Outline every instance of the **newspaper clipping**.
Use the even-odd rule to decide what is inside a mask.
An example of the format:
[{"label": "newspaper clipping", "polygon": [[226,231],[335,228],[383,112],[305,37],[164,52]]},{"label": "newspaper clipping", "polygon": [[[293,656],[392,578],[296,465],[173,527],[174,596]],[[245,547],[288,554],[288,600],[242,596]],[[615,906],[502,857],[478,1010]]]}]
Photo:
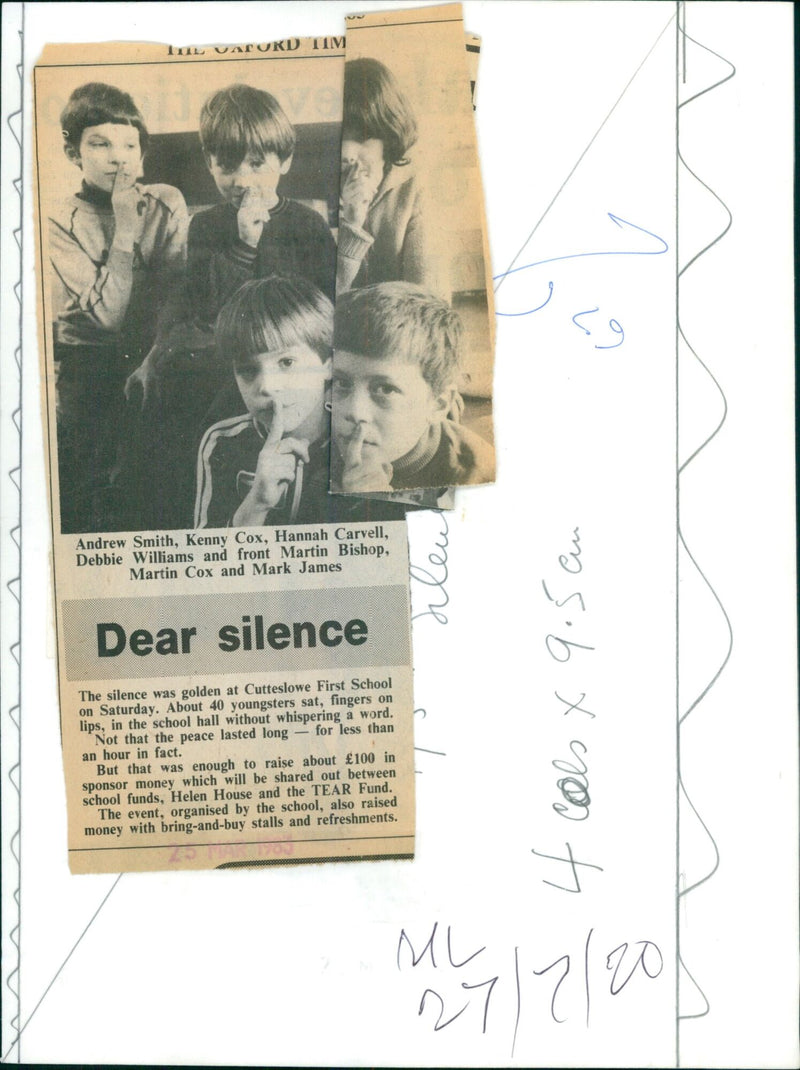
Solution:
[{"label": "newspaper clipping", "polygon": [[332,490],[353,494],[488,483],[495,480],[492,410],[494,320],[488,250],[472,103],[477,64],[477,40],[464,34],[460,5],[352,16],[347,21],[347,58],[344,85],[333,400]]},{"label": "newspaper clipping", "polygon": [[[49,448],[61,727],[67,788],[69,861],[74,873],[414,855],[413,721],[406,524],[401,503],[330,494],[333,345],[344,69],[343,36],[217,46],[96,45],[47,48],[34,72],[43,396]],[[467,83],[462,36],[458,78]]]}]

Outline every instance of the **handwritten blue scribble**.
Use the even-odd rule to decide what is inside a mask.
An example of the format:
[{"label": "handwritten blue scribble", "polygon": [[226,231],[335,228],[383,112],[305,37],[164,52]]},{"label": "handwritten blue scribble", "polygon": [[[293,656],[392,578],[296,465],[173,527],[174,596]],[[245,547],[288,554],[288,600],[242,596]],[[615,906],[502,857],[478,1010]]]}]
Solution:
[{"label": "handwritten blue scribble", "polygon": [[595,313],[599,312],[599,306],[594,308],[577,313],[572,317],[572,322],[580,329],[584,331],[586,335],[590,335],[592,332],[581,324],[577,322],[578,318]]},{"label": "handwritten blue scribble", "polygon": [[496,312],[496,315],[513,316],[519,316],[528,315],[532,313],[537,312],[544,308],[550,301],[553,295],[554,289],[554,284],[551,279],[548,283],[548,296],[541,304],[524,312],[516,313],[506,313]]},{"label": "handwritten blue scribble", "polygon": [[623,344],[625,335],[622,327],[617,320],[613,318],[608,321],[608,325],[614,333],[621,335],[619,342],[607,346],[595,345],[594,349],[613,349]]},{"label": "handwritten blue scribble", "polygon": [[[611,345],[595,345],[594,349],[611,349],[616,348],[623,344],[624,340],[624,330],[617,320],[613,318],[608,321],[608,325],[613,332],[622,336],[618,342]],[[592,332],[582,324],[577,322],[579,318],[599,312],[599,306],[595,308],[579,312],[572,316],[572,322],[587,335],[591,335]]]},{"label": "handwritten blue scribble", "polygon": [[[493,281],[497,282],[510,275],[546,264],[587,257],[642,255],[647,256],[660,255],[668,251],[669,247],[665,240],[647,229],[625,220],[609,211],[608,217],[620,229],[627,227],[644,234],[658,242],[662,248],[649,249],[605,250],[584,252],[549,258],[512,268],[493,277]],[[543,308],[549,301],[553,293],[553,282],[549,281],[549,296],[541,305],[518,312],[504,312],[496,311],[497,316],[513,317],[529,315]],[[595,347],[598,348],[615,348],[620,342],[610,347]]]}]

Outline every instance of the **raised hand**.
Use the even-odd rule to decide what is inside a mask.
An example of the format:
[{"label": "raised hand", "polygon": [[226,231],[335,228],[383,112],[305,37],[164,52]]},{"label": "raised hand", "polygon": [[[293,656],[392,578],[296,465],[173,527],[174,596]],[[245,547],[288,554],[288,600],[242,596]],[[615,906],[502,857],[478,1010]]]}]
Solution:
[{"label": "raised hand", "polygon": [[132,251],[134,243],[140,241],[143,230],[146,202],[141,189],[135,182],[136,176],[135,172],[118,167],[111,192],[111,202],[115,220],[114,245],[126,251]]},{"label": "raised hand", "polygon": [[347,493],[384,492],[392,490],[391,481],[393,473],[392,466],[381,449],[371,444],[364,446],[364,426],[360,424],[355,427],[352,435],[348,437],[340,447],[343,463],[343,469],[340,481],[340,489]]},{"label": "raised hand", "polygon": [[279,198],[274,190],[267,194],[255,187],[247,187],[238,208],[237,217],[238,232],[240,240],[252,248],[256,248],[261,237],[264,225],[269,221],[271,210],[277,205]]},{"label": "raised hand", "polygon": [[355,227],[363,227],[370,206],[375,197],[382,178],[382,173],[371,169],[355,159],[343,159],[341,165],[340,206],[340,213],[343,221]]},{"label": "raised hand", "polygon": [[278,505],[287,486],[295,481],[298,460],[309,463],[309,444],[306,440],[292,437],[283,438],[284,424],[282,404],[278,401],[274,401],[271,426],[259,454],[253,484],[245,499],[234,515],[233,524],[238,525],[263,523],[269,510]]}]

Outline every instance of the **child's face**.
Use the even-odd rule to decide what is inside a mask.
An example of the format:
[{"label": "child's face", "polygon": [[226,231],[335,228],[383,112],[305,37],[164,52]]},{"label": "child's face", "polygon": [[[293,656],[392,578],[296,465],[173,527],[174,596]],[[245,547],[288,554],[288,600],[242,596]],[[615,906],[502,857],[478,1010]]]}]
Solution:
[{"label": "child's face", "polygon": [[417,443],[432,423],[442,420],[446,414],[452,392],[449,388],[436,396],[422,374],[420,366],[392,355],[380,358],[367,357],[344,350],[336,350],[334,357],[333,380],[333,437],[340,449],[350,439],[363,432],[363,450],[381,450],[388,461],[393,462],[407,454]]},{"label": "child's face", "polygon": [[383,178],[385,162],[384,157],[384,140],[372,138],[362,142],[350,137],[346,131],[342,139],[341,155],[342,173],[358,175],[373,189],[377,190]]},{"label": "child's face", "polygon": [[269,153],[264,156],[256,153],[248,152],[236,168],[226,168],[219,163],[215,155],[209,154],[206,159],[211,174],[219,192],[225,201],[232,204],[238,209],[247,190],[254,189],[269,201],[274,201],[279,178],[288,172],[292,161],[290,156],[282,164],[276,153]]},{"label": "child's face", "polygon": [[85,128],[82,133],[76,162],[81,168],[87,184],[110,193],[113,189],[118,171],[127,179],[126,186],[134,182],[140,173],[142,157],[138,128],[130,125],[111,122]]},{"label": "child's face", "polygon": [[321,412],[325,397],[325,385],[330,376],[330,360],[323,361],[315,350],[304,344],[296,344],[285,349],[260,353],[237,361],[233,369],[240,393],[248,411],[265,433],[271,424],[276,405],[281,407],[284,433],[303,432],[305,425],[314,423]]}]

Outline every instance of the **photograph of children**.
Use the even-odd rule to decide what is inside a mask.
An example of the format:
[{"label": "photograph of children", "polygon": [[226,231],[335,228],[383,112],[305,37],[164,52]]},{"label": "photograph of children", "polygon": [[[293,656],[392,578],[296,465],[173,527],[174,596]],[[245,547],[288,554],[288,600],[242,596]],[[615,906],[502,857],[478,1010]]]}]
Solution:
[{"label": "photograph of children", "polygon": [[429,222],[426,229],[426,208],[412,153],[418,139],[417,121],[411,104],[387,66],[372,57],[346,61],[345,66],[341,160],[339,232],[336,285],[338,293],[372,283],[401,280],[415,283],[450,298],[444,260],[437,257]]},{"label": "photograph of children", "polygon": [[120,431],[125,424],[124,382],[153,344],[165,296],[181,285],[185,269],[188,217],[183,195],[171,184],[142,182],[143,160],[150,139],[143,117],[130,94],[106,83],[89,82],[74,89],[59,116],[64,153],[74,168],[76,190],[54,205],[48,219],[49,254],[52,273],[53,351],[56,372],[58,456],[62,529],[65,533],[98,530],[110,515],[112,486],[121,458]]},{"label": "photograph of children", "polygon": [[470,86],[462,23],[447,8],[411,13],[381,13],[349,20],[344,86],[334,368],[332,489],[347,493],[395,493],[404,490],[493,482],[495,474],[492,398],[494,326],[485,227]]},{"label": "photograph of children", "polygon": [[[194,525],[198,492],[198,451],[203,443],[212,475],[225,449],[210,447],[206,432],[228,419],[242,418],[281,455],[282,477],[259,451],[240,468],[254,478],[245,507],[250,524],[356,516],[356,503],[328,501],[327,486],[315,506],[313,488],[322,486],[322,457],[329,445],[330,354],[324,355],[317,316],[330,336],[335,288],[344,53],[314,50],[312,42],[293,39],[244,59],[231,57],[229,48],[207,49],[203,59],[36,68],[36,152],[44,269],[43,300],[52,335],[46,339],[48,389],[54,401],[58,480],[53,509],[62,533],[188,528]],[[272,362],[276,346],[314,354],[325,396],[316,396],[301,436],[292,425],[291,406],[274,402],[269,420],[256,418],[240,372],[245,363]],[[244,523],[244,512],[218,507],[222,485],[216,480],[202,523]],[[363,516],[402,517],[402,509],[362,502]],[[232,305],[242,287],[261,281],[271,283]],[[232,323],[235,315],[256,317],[250,323]]]},{"label": "photograph of children", "polygon": [[245,413],[216,422],[205,432],[198,451],[194,526],[198,528],[374,519],[403,519],[402,506],[329,493],[333,306],[329,298],[306,279],[274,277],[247,282],[236,291],[217,317],[215,340],[216,351],[230,361]]},{"label": "photograph of children", "polygon": [[460,421],[462,403],[459,394],[464,331],[459,314],[442,299],[406,282],[377,284],[348,292],[337,300],[334,337],[333,400],[334,456],[332,466],[332,488],[347,493],[486,483],[493,478],[494,454],[489,444]]}]

